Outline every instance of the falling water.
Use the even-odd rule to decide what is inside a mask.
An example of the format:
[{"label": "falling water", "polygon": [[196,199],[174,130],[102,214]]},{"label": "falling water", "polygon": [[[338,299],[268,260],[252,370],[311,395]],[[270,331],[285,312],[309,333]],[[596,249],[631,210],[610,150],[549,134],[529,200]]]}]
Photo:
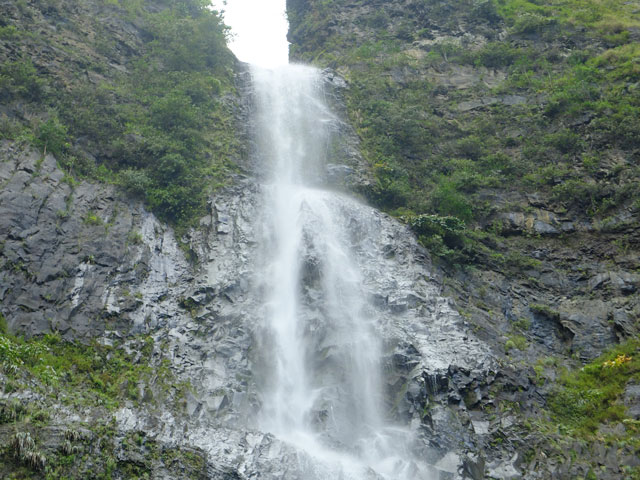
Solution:
[{"label": "falling water", "polygon": [[331,131],[337,120],[324,102],[321,76],[315,68],[290,64],[275,70],[252,69],[257,101],[257,147],[267,172],[263,207],[264,323],[258,340],[261,351],[262,407],[258,426],[315,457],[324,467],[313,471],[314,478],[431,478],[409,458],[405,431],[390,426],[384,419],[381,356],[381,346],[376,333],[377,319],[366,299],[360,267],[354,260],[353,235],[360,235],[359,254],[366,256],[368,228],[373,228],[361,214],[360,204],[347,196],[325,189],[325,168],[327,153],[332,142]]}]

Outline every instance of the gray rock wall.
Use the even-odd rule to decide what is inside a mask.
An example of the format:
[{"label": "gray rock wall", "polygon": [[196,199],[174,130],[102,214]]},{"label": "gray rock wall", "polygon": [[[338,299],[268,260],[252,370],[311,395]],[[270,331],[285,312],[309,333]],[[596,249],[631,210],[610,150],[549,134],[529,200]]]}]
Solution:
[{"label": "gray rock wall", "polygon": [[122,334],[152,327],[170,316],[176,308],[162,303],[169,296],[170,284],[178,285],[188,267],[169,229],[156,221],[139,203],[125,197],[113,187],[86,182],[77,183],[57,167],[55,158],[5,141],[0,148],[0,238],[2,265],[0,272],[0,297],[1,307],[12,331],[29,335],[58,331],[67,339],[84,340],[100,336],[109,330],[117,330]]}]

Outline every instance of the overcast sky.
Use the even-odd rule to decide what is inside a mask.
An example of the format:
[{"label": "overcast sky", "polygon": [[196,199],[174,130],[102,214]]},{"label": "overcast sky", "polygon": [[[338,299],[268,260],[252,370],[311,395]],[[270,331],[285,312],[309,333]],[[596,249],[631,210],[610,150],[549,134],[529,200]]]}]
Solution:
[{"label": "overcast sky", "polygon": [[286,35],[288,27],[285,15],[285,0],[225,0],[213,0],[212,4],[216,9],[224,11],[225,23],[231,27],[234,37],[230,45],[231,49],[241,61],[260,65],[266,67],[271,67],[288,63],[288,45],[286,39]]}]

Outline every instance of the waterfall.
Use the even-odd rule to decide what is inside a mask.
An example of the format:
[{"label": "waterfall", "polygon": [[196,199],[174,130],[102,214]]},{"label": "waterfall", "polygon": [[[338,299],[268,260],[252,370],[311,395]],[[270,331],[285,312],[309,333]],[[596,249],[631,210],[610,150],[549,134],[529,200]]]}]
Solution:
[{"label": "waterfall", "polygon": [[382,347],[377,331],[379,318],[365,293],[361,262],[354,258],[381,255],[369,237],[375,237],[371,211],[349,196],[332,191],[325,184],[325,166],[332,139],[331,131],[337,120],[324,101],[321,75],[315,68],[298,65],[288,65],[274,70],[252,69],[257,108],[256,141],[259,159],[264,167],[264,194],[260,224],[262,232],[262,267],[263,323],[257,330],[257,375],[261,380],[262,408],[258,415],[257,426],[313,456],[323,468],[314,468],[310,478],[332,478],[432,478],[409,457],[409,434],[385,421],[382,381]]}]

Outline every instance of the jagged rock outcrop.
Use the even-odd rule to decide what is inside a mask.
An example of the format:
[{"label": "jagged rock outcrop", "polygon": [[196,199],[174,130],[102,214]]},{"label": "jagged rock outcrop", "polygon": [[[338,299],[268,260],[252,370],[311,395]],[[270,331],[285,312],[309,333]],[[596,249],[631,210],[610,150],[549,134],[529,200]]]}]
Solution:
[{"label": "jagged rock outcrop", "polygon": [[[257,260],[259,241],[260,187],[248,179],[241,179],[211,199],[211,214],[201,220],[201,229],[193,231],[187,242],[200,259],[196,265],[187,262],[172,233],[140,205],[110,187],[87,183],[67,184],[53,157],[4,143],[2,222],[4,269],[2,309],[13,331],[34,335],[56,331],[77,342],[97,339],[105,344],[142,331],[163,346],[156,359],[166,358],[177,379],[191,383],[193,390],[185,397],[184,410],[166,405],[159,410],[125,405],[114,413],[119,436],[139,431],[159,445],[198,449],[208,453],[209,479],[260,470],[262,478],[280,478],[287,448],[269,436],[251,431],[253,414],[260,405],[256,364],[262,361],[254,343],[261,327],[260,264]],[[396,410],[399,422],[422,418],[428,395],[435,395],[425,378],[445,378],[448,368],[489,372],[494,369],[488,350],[474,339],[467,324],[453,311],[429,269],[428,255],[415,241],[405,227],[380,212],[351,202],[344,203],[345,219],[351,224],[354,250],[364,272],[367,292],[376,299],[373,314],[385,319],[380,325],[385,345],[385,368],[389,373],[388,403]],[[456,446],[449,420],[442,419],[428,440],[442,455]],[[69,421],[69,411],[57,408],[52,422],[62,424]],[[282,455],[264,463],[264,451],[282,449]],[[293,455],[286,469],[302,468]],[[158,478],[165,478],[161,465],[152,468]],[[7,398],[22,399],[22,394],[9,394]],[[396,394],[403,391],[411,392],[407,398]],[[436,426],[438,414],[429,414]],[[450,348],[440,349],[444,341]]]}]

